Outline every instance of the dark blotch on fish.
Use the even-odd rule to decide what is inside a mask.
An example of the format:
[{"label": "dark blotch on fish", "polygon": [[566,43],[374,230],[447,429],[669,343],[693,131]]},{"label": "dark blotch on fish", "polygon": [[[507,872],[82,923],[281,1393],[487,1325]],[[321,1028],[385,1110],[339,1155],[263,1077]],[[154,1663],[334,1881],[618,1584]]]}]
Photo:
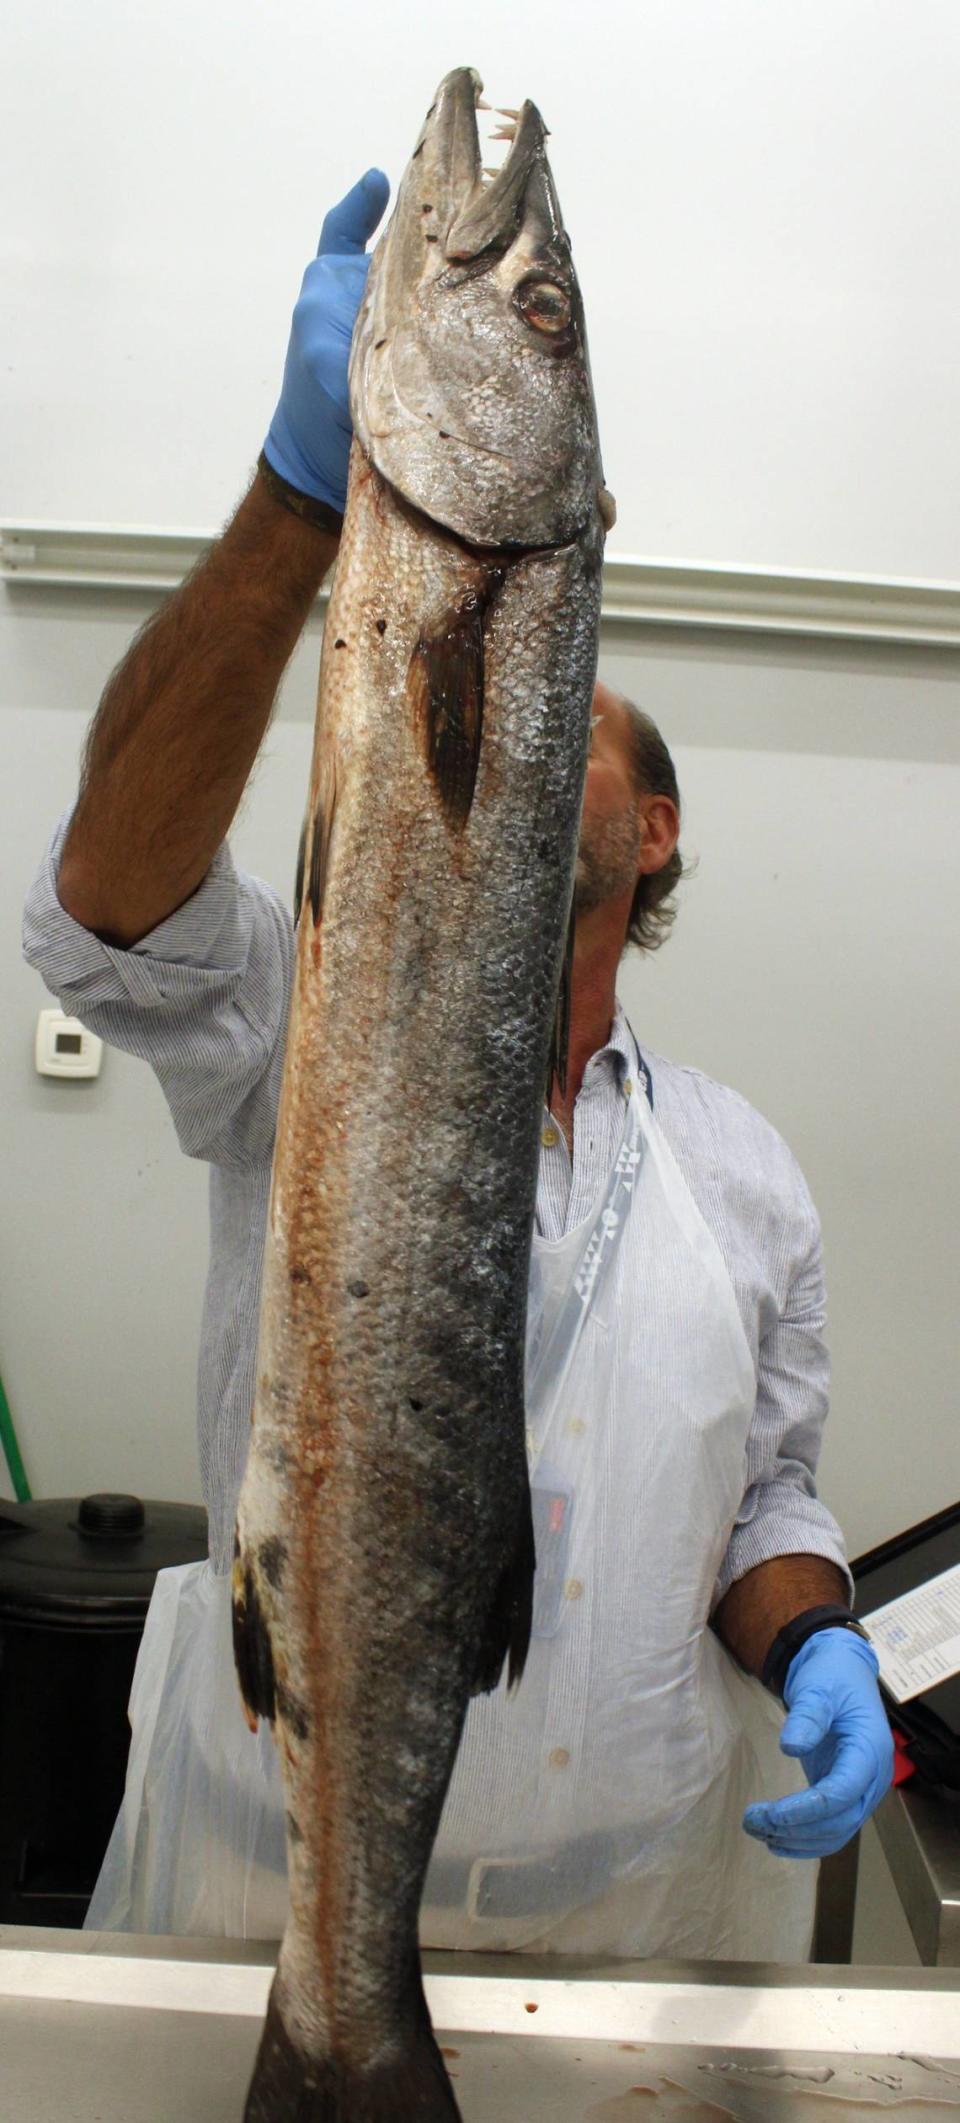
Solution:
[{"label": "dark blotch on fish", "polygon": [[291,1463],[291,1456],[288,1448],[282,1440],[277,1439],[262,1447],[267,1464],[284,1479],[290,1475]]},{"label": "dark blotch on fish", "polygon": [[285,1544],[279,1536],[273,1535],[261,1544],[258,1551],[258,1560],[268,1581],[274,1589],[279,1589],[288,1552]]},{"label": "dark blotch on fish", "polygon": [[303,1265],[295,1265],[291,1270],[291,1281],[299,1284],[310,1283],[312,1279],[309,1271]]},{"label": "dark blotch on fish", "polygon": [[275,1681],[274,1687],[275,1701],[275,1713],[281,1717],[298,1739],[305,1741],[310,1733],[310,1723],[305,1707],[296,1695],[281,1682]]},{"label": "dark blotch on fish", "polygon": [[285,1815],[285,1823],[287,1836],[291,1843],[298,1844],[302,1842],[302,1833],[297,1822],[292,1813],[288,1810]]},{"label": "dark blotch on fish", "polygon": [[370,1288],[369,1284],[360,1278],[355,1278],[348,1281],[347,1286],[348,1292],[357,1299],[361,1299],[367,1296]]},{"label": "dark blotch on fish", "polygon": [[376,628],[381,637],[385,634],[387,623],[385,619],[381,617],[376,622]]},{"label": "dark blotch on fish", "polygon": [[343,637],[336,639],[334,644],[335,650],[343,649],[348,645]]}]

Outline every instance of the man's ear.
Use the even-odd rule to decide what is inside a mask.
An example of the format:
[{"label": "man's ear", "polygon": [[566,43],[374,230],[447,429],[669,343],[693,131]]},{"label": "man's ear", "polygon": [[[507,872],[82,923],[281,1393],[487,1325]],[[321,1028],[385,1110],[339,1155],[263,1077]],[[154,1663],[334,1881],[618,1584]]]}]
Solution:
[{"label": "man's ear", "polygon": [[670,859],[678,843],[680,828],[678,809],[671,798],[665,795],[644,795],[640,800],[640,820],[642,835],[641,852],[638,864],[638,874],[653,874],[662,869]]}]

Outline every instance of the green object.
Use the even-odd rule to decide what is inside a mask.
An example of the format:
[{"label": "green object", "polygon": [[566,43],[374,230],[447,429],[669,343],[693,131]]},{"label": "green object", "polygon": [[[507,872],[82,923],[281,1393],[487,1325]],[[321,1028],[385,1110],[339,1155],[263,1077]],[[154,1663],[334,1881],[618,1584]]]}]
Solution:
[{"label": "green object", "polygon": [[21,1502],[31,1502],[31,1492],[22,1461],[11,1412],[2,1381],[0,1376],[0,1437],[17,1500]]}]

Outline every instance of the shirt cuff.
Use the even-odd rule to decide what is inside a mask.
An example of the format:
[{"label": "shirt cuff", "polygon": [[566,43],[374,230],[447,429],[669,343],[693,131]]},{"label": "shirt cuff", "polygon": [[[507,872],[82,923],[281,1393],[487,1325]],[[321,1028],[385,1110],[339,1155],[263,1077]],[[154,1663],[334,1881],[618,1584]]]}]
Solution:
[{"label": "shirt cuff", "polygon": [[712,1613],[732,1584],[763,1563],[788,1555],[814,1555],[834,1564],[846,1580],[849,1599],[852,1605],[855,1590],[841,1531],[829,1511],[817,1500],[793,1492],[787,1500],[773,1483],[774,1494],[766,1506],[760,1505],[748,1522],[734,1526],[715,1587],[711,1609]]},{"label": "shirt cuff", "polygon": [[194,895],[130,948],[107,944],[75,920],[60,903],[57,886],[62,848],[73,813],[72,807],[60,819],[33,882],[24,907],[22,940],[25,959],[39,972],[49,990],[74,1005],[82,1018],[84,1008],[127,999],[140,1007],[148,1007],[211,977],[242,973],[249,943],[241,913],[239,883],[227,843],[222,844]]}]

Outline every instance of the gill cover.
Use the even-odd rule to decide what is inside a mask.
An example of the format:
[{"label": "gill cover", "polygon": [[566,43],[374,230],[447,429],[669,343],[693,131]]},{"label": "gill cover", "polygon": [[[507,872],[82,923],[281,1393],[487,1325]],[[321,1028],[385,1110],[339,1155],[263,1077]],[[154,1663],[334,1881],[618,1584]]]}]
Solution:
[{"label": "gill cover", "polygon": [[533,104],[524,104],[507,158],[492,182],[482,177],[475,111],[481,84],[473,69],[461,68],[442,81],[397,195],[395,210],[374,254],[353,341],[350,372],[352,423],[374,467],[407,501],[462,538],[485,546],[561,545],[600,523],[598,500],[602,477],[581,299],[547,158],[545,125]]}]

